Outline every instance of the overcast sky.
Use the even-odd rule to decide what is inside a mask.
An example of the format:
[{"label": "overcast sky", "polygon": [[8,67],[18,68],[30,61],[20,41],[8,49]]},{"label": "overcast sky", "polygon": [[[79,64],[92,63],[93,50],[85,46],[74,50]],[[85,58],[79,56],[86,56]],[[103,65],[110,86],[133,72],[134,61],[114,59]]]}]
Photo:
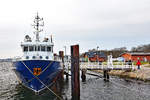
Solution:
[{"label": "overcast sky", "polygon": [[33,30],[31,26],[34,17],[38,11],[40,16],[44,18],[45,23],[43,35],[48,35],[52,32],[54,38],[55,46],[55,52],[58,52],[60,50],[64,50],[64,46],[67,45],[67,52],[69,55],[70,49],[70,45],[76,44],[80,44],[80,52],[88,51],[88,49],[96,48],[98,46],[102,49],[111,49],[125,46],[129,49],[134,46],[137,46],[143,44],[150,44],[150,0],[1,0],[0,3],[0,58],[4,58],[17,56],[21,56],[20,42],[23,41],[25,35],[27,34],[33,36]]}]

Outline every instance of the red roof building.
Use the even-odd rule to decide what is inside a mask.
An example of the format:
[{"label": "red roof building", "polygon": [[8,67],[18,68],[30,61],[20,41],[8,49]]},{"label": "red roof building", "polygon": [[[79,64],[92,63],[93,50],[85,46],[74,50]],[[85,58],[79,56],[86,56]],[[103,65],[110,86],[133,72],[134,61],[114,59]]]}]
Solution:
[{"label": "red roof building", "polygon": [[98,61],[101,62],[106,61],[106,56],[103,52],[97,51],[91,52],[93,51],[89,52],[85,52],[84,57],[84,58],[88,58],[89,61],[94,62]]},{"label": "red roof building", "polygon": [[146,61],[144,62],[149,61],[150,61],[150,53],[123,53],[122,55],[121,53],[121,58],[122,56],[125,60],[126,61],[130,60],[135,61],[139,60],[142,61]]}]

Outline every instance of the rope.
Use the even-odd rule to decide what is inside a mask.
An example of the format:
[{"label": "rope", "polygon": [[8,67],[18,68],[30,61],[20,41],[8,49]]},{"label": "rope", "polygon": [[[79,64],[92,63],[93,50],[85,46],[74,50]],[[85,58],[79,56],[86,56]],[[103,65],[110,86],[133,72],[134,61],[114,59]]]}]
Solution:
[{"label": "rope", "polygon": [[30,72],[33,76],[41,82],[45,87],[57,97],[61,100],[64,100],[54,92],[45,84],[36,76],[33,74],[33,73],[23,61],[21,61],[24,65]]},{"label": "rope", "polygon": [[[42,74],[52,63],[53,62],[49,63],[47,67],[40,73]],[[30,82],[34,79],[35,79],[35,77],[31,79],[24,83],[25,84],[29,83]],[[19,79],[19,81],[20,81],[20,80]]]},{"label": "rope", "polygon": [[42,74],[45,70],[46,72],[46,69],[54,62],[50,62],[47,66],[41,73]]}]

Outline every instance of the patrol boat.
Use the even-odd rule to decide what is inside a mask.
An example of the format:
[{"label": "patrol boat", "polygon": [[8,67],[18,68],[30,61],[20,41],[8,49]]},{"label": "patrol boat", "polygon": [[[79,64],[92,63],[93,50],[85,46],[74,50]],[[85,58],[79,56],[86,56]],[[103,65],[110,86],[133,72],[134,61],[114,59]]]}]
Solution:
[{"label": "patrol boat", "polygon": [[24,42],[21,42],[22,52],[23,50],[23,56],[19,59],[13,62],[15,69],[15,71],[19,79],[23,85],[32,90],[36,92],[39,92],[52,84],[55,79],[56,81],[59,75],[60,75],[62,70],[61,63],[60,61],[57,61],[55,56],[54,55],[53,50],[54,44],[52,40],[52,36],[46,37],[44,39],[40,39],[39,33],[42,31],[41,27],[45,25],[44,24],[43,18],[40,18],[37,12],[37,14],[35,17],[33,26],[35,30],[34,33],[36,38],[34,40],[28,35],[25,36]]}]

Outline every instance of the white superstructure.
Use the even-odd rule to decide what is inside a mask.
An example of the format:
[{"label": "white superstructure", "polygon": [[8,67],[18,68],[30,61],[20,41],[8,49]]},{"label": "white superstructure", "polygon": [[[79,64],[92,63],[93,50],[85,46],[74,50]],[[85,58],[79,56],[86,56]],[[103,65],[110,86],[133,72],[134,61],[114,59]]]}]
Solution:
[{"label": "white superstructure", "polygon": [[34,20],[34,24],[32,25],[34,28],[35,29],[34,34],[36,35],[36,39],[34,40],[33,41],[29,35],[26,35],[24,41],[24,42],[21,43],[21,46],[23,51],[23,55],[22,60],[54,60],[53,52],[53,48],[54,44],[52,40],[52,36],[46,37],[42,40],[39,39],[39,33],[44,30],[41,29],[42,26],[44,26],[43,18],[41,18],[38,16],[38,12],[37,15]]}]

